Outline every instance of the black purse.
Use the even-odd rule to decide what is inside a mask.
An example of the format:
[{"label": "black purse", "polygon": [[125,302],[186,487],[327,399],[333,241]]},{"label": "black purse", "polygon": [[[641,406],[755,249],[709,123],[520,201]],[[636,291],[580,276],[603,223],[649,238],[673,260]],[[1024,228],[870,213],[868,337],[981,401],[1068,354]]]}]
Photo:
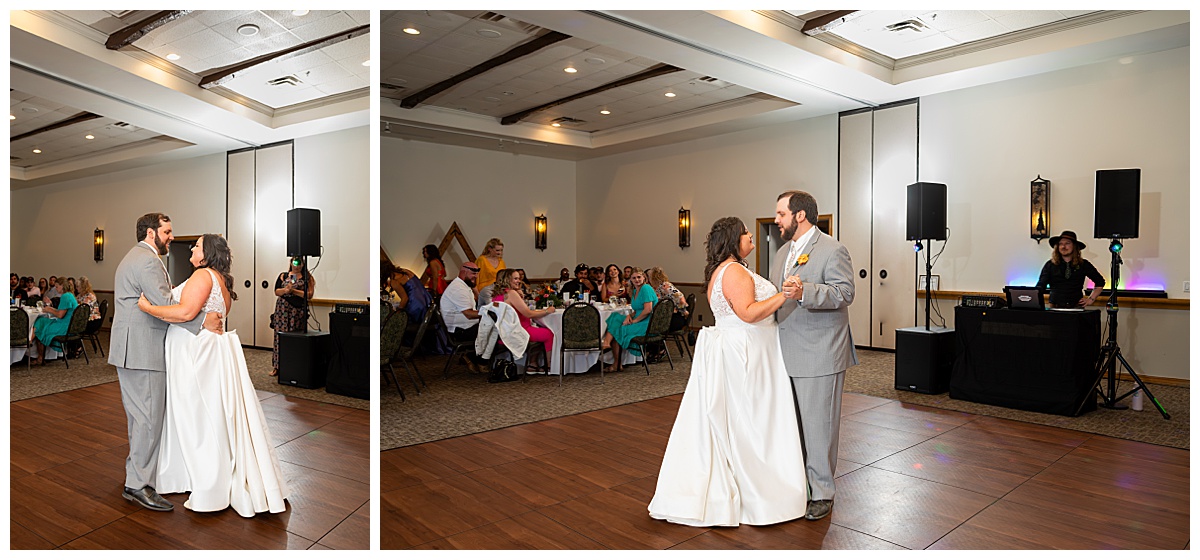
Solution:
[{"label": "black purse", "polygon": [[490,373],[487,379],[487,383],[502,383],[518,380],[518,366],[512,360],[504,359],[495,360]]}]

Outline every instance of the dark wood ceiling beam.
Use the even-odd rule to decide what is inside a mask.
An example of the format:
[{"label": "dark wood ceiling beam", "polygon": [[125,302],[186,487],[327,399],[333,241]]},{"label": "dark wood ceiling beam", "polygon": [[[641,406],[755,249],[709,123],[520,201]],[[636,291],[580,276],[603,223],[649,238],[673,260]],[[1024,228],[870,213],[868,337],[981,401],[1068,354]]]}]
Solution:
[{"label": "dark wood ceiling beam", "polygon": [[63,120],[10,138],[10,143],[46,132],[99,118],[102,116],[88,112],[80,112],[73,116]]},{"label": "dark wood ceiling beam", "polygon": [[802,29],[803,34],[811,36],[821,34],[833,28],[826,26],[854,13],[858,10],[850,10],[848,11],[834,11],[823,16],[806,21]]},{"label": "dark wood ceiling beam", "polygon": [[202,77],[199,86],[206,89],[216,87],[234,78],[236,74],[263,63],[274,60],[279,61],[309,53],[365,34],[370,31],[370,25],[366,24],[355,28],[271,53],[264,54],[249,60],[208,71]]},{"label": "dark wood ceiling beam", "polygon": [[133,43],[151,31],[193,11],[191,10],[174,10],[172,11],[161,11],[136,23],[115,32],[107,38],[105,45],[108,50],[117,50]]},{"label": "dark wood ceiling beam", "polygon": [[410,109],[414,108],[431,97],[489,70],[536,52],[552,44],[571,38],[570,36],[559,32],[550,31],[514,47],[490,59],[452,77],[416,92],[404,98],[399,105],[403,108]]},{"label": "dark wood ceiling beam", "polygon": [[612,89],[622,87],[634,83],[680,71],[680,68],[665,64],[660,64],[646,70],[591,89],[504,117],[500,121],[502,125],[508,125],[516,123],[530,115],[547,109],[593,95]]}]

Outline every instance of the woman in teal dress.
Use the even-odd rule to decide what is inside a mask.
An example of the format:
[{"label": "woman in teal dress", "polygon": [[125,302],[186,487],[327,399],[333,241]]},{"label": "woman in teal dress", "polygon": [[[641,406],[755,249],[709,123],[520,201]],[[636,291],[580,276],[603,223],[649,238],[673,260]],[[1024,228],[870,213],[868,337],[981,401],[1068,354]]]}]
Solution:
[{"label": "woman in teal dress", "polygon": [[[72,293],[66,292],[60,298],[58,307],[44,307],[43,312],[51,316],[39,316],[34,323],[34,337],[36,344],[37,360],[32,362],[33,365],[40,365],[44,363],[46,350],[54,337],[66,335],[73,311],[78,305],[77,301]],[[56,349],[61,352],[61,348]]]},{"label": "woman in teal dress", "polygon": [[[614,358],[613,365],[605,368],[605,372],[623,371],[621,349],[628,347],[632,338],[644,335],[647,329],[654,305],[658,303],[658,297],[653,289],[647,284],[645,275],[642,269],[633,267],[630,278],[635,296],[631,302],[632,309],[629,315],[614,313],[607,318],[607,330],[601,346],[609,346],[612,350]],[[630,348],[630,352],[640,356],[640,350]]]}]

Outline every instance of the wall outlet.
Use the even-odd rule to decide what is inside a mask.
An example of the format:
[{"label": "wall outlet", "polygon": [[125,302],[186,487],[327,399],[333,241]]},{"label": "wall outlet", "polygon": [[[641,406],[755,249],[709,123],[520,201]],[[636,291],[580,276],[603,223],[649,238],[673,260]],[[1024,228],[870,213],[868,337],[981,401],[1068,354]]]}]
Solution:
[{"label": "wall outlet", "polygon": [[1183,284],[1183,292],[1185,293],[1189,293],[1190,291],[1190,282],[1188,281],[1184,281]]}]

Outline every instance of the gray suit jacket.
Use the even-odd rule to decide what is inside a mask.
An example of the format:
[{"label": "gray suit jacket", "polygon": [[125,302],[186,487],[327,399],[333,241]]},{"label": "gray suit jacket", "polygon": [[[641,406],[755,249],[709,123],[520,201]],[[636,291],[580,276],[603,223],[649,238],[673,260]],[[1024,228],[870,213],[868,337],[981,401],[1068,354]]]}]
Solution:
[{"label": "gray suit jacket", "polygon": [[[155,252],[144,244],[140,243],[130,250],[117,267],[114,285],[114,312],[108,363],[121,368],[165,371],[165,340],[168,324],[141,311],[136,304],[143,293],[153,305],[169,305],[177,303],[172,296],[168,278],[162,262]],[[178,324],[194,334],[199,334],[206,314],[200,313],[192,321]]]},{"label": "gray suit jacket", "polygon": [[800,254],[808,254],[808,261],[798,267],[795,262],[785,263],[791,246],[790,242],[781,247],[771,267],[771,281],[780,289],[786,276],[798,275],[803,285],[803,303],[788,299],[776,313],[780,341],[787,371],[790,377],[819,377],[843,371],[858,363],[849,325],[848,306],[852,303],[855,291],[851,258],[847,249],[835,239],[818,230]]}]

